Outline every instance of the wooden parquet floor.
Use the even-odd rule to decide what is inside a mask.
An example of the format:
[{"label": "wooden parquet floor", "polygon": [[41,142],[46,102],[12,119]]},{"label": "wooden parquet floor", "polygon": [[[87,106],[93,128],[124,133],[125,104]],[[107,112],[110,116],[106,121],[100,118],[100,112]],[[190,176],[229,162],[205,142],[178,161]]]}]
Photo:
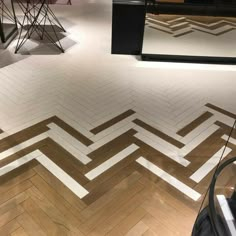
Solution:
[{"label": "wooden parquet floor", "polygon": [[[208,110],[175,133],[183,138],[179,140],[163,132],[134,116],[136,112],[130,109],[89,131],[97,135],[132,117],[128,122],[130,128],[124,130],[116,137],[97,142],[88,138],[56,116],[47,119],[0,140],[0,235],[116,235],[190,235],[199,207],[208,186],[215,167],[220,157],[231,128],[228,124],[235,119],[236,115],[211,104],[205,104]],[[196,131],[214,118],[214,125],[196,137],[194,142],[186,143],[184,138]],[[236,133],[234,131],[223,157],[225,161],[236,154],[235,143]]]}]

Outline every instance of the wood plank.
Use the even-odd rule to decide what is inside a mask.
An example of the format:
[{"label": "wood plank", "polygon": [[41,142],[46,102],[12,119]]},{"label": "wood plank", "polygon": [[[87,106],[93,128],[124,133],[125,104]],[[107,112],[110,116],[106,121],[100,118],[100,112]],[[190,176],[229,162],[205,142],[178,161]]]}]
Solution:
[{"label": "wood plank", "polygon": [[37,175],[32,178],[31,179],[31,180],[33,184],[53,205],[65,215],[69,214],[68,211],[72,213],[76,219],[76,221],[81,222],[83,221],[83,218],[80,213],[76,205],[72,205],[68,202],[66,198],[62,197],[61,194],[60,194],[53,189],[50,185],[46,183],[44,179],[40,178],[42,177]]},{"label": "wood plank", "polygon": [[20,227],[19,223],[15,220],[17,219],[13,219],[13,220],[4,225],[5,226],[0,227],[0,235],[3,236],[9,236],[9,235]]},{"label": "wood plank", "polygon": [[12,233],[11,232],[11,236],[29,236],[21,226],[20,228],[19,228],[15,231]]},{"label": "wood plank", "polygon": [[81,233],[87,234],[93,230],[96,226],[101,224],[108,218],[113,214],[117,212],[124,204],[140,192],[144,187],[143,185],[137,182],[136,182],[125,191],[124,192],[122,198],[115,198],[110,202],[103,208],[91,217],[84,223],[80,225],[80,230],[83,232]]},{"label": "wood plank", "polygon": [[78,227],[79,223],[73,215],[69,211],[64,214],[51,203],[36,187],[32,187],[26,191],[27,193],[35,203],[36,203],[39,208],[43,210],[58,227],[61,227],[65,229],[67,235],[71,234],[70,235],[74,234],[75,235],[82,235]]},{"label": "wood plank", "polygon": [[112,187],[120,182],[132,173],[135,170],[132,168],[132,164],[129,165],[122,169],[122,172],[119,172],[114,175],[110,178],[108,179],[104,182],[94,188],[90,194],[89,194],[83,198],[83,201],[88,205],[89,205],[98,199],[104,194],[109,191]]},{"label": "wood plank", "polygon": [[67,235],[67,230],[59,225],[55,225],[57,224],[39,207],[35,201],[30,198],[28,199],[22,203],[22,205],[24,209],[43,230],[48,235],[63,235]]},{"label": "wood plank", "polygon": [[236,128],[235,126],[233,132],[231,133],[231,131],[232,129],[233,128],[219,121],[217,121],[214,123],[222,128],[222,133],[223,133],[229,136],[230,134],[230,132],[231,134],[231,137],[236,138],[236,134],[235,129]]},{"label": "wood plank", "polygon": [[[53,175],[44,167],[41,164],[34,169],[39,176],[54,190],[57,194],[65,199],[68,203],[79,211],[85,208],[86,206],[86,204],[81,200],[69,189],[59,180]],[[39,182],[42,183],[42,181]]]},{"label": "wood plank", "polygon": [[48,127],[40,125],[35,125],[30,127],[15,134],[9,136],[1,140],[0,141],[0,152],[2,152],[23,142],[35,137],[36,136],[48,131],[49,129]]},{"label": "wood plank", "polygon": [[0,227],[4,226],[5,225],[11,221],[24,212],[24,209],[19,205],[15,207],[16,208],[11,209],[4,213],[0,215]]},{"label": "wood plank", "polygon": [[126,118],[136,113],[134,111],[130,109],[131,110],[128,110],[117,116],[102,124],[96,127],[89,132],[92,132],[93,134],[97,134],[106,129],[112,126]]},{"label": "wood plank", "polygon": [[115,198],[122,198],[124,191],[125,191],[142,177],[141,176],[137,171],[134,172],[126,178],[116,185],[113,186],[110,190],[97,200],[84,209],[81,213],[81,214],[85,219],[89,219],[91,217],[97,212],[106,206],[110,202]]},{"label": "wood plank", "polygon": [[85,185],[88,181],[88,180],[81,172],[86,166],[81,163],[54,141],[50,139],[48,139],[48,141],[47,146],[40,147],[39,150],[44,154],[58,166],[65,172],[69,175],[76,181],[80,183],[81,185]]},{"label": "wood plank", "polygon": [[236,114],[230,112],[217,106],[216,106],[212,104],[208,103],[206,104],[205,105],[205,106],[210,108],[221,113],[230,117],[234,119],[236,119]]},{"label": "wood plank", "polygon": [[93,161],[87,164],[88,171],[92,169],[105,161],[116,154],[124,149],[133,143],[133,135],[137,133],[137,131],[136,131],[132,129],[129,130],[116,138],[107,143],[96,150],[88,154],[88,155]]},{"label": "wood plank", "polygon": [[185,145],[184,144],[178,141],[162,132],[146,123],[138,119],[135,119],[133,122],[138,125],[152,133],[157,136],[174,145],[179,148],[181,148]]},{"label": "wood plank", "polygon": [[139,222],[131,229],[129,231],[127,234],[124,235],[129,236],[137,236],[141,235],[140,236],[144,234],[142,233],[145,233],[148,229],[147,225],[145,224],[141,221]]},{"label": "wood plank", "polygon": [[[189,185],[190,186],[194,186],[195,182],[188,178],[191,174],[192,176],[193,171],[189,170],[188,168],[184,167],[173,160],[169,158],[162,153],[156,150],[147,144],[138,139],[136,139],[135,144],[137,145],[141,148],[142,152],[141,156],[145,157],[147,159],[151,162],[156,165],[163,170],[167,172],[181,181]],[[150,175],[152,175],[150,171]],[[141,170],[140,167],[139,170]]]},{"label": "wood plank", "polygon": [[32,183],[28,180],[26,180],[21,183],[13,187],[12,188],[5,192],[1,193],[0,198],[0,204],[2,204],[7,201],[14,197],[23,192],[29,188],[32,187]]},{"label": "wood plank", "polygon": [[46,234],[42,229],[32,218],[29,214],[25,212],[26,213],[24,213],[17,217],[17,221],[25,231],[28,235],[41,236],[46,236]]},{"label": "wood plank", "polygon": [[107,235],[111,236],[114,235],[118,236],[122,236],[129,232],[129,230],[137,224],[147,213],[143,208],[139,207],[137,207],[132,213],[127,216],[114,227],[109,231]]},{"label": "wood plank", "polygon": [[[178,207],[173,207],[174,204],[182,203],[177,201],[176,197],[172,197],[176,200],[173,201],[175,202],[170,204],[171,200],[173,200],[169,194],[168,195],[168,191],[164,191],[164,189],[161,189],[161,194],[157,194],[157,192],[155,192],[155,194],[150,196],[141,206],[142,207],[151,215],[160,222],[163,226],[176,233],[176,235],[189,235],[191,231],[193,223],[194,223],[196,215],[196,212],[194,212],[188,211],[188,214],[182,212],[182,210],[180,211]],[[161,186],[157,186],[158,190]]]},{"label": "wood plank", "polygon": [[0,205],[0,215],[1,215],[12,209],[16,208],[16,207],[28,198],[28,195],[24,192],[21,193],[15,196],[9,200]]},{"label": "wood plank", "polygon": [[144,190],[140,192],[137,196],[135,196],[124,204],[116,213],[112,214],[109,218],[93,229],[91,233],[90,234],[91,236],[100,235],[105,235],[109,232],[115,227],[119,224],[120,226],[120,222],[124,222],[125,220],[126,224],[128,224],[130,228],[125,232],[120,229],[125,229],[121,226],[118,230],[123,232],[122,236],[123,235],[139,221],[146,213],[147,212],[143,209],[136,209],[145,201],[146,197],[151,193],[145,189]]},{"label": "wood plank", "polygon": [[207,111],[208,112],[205,112],[197,118],[178,131],[177,134],[183,137],[185,136],[195,129],[204,122],[208,120],[209,118],[213,116],[213,114]]},{"label": "wood plank", "polygon": [[34,167],[36,163],[34,162],[35,163],[29,162],[31,163],[27,163],[27,164],[20,167],[16,170],[12,171],[9,173],[3,176],[1,176],[0,181],[0,194],[4,192],[6,192],[13,187],[21,183],[35,175],[36,173],[32,168]]},{"label": "wood plank", "polygon": [[[17,152],[12,155],[11,155],[6,158],[2,160],[0,160],[0,167],[2,167],[22,157],[33,152],[41,147],[46,145],[46,140],[41,140],[43,141],[40,141],[32,145]],[[33,159],[31,163],[37,163]]]},{"label": "wood plank", "polygon": [[150,232],[146,232],[142,235],[150,236],[151,235],[162,235],[175,236],[177,235],[175,231],[173,231],[168,227],[167,226],[162,224],[159,220],[155,218],[151,215],[150,214],[146,214],[145,217],[143,217],[141,221],[147,226],[148,226],[149,230],[148,231]]},{"label": "wood plank", "polygon": [[63,129],[71,135],[82,143],[87,146],[91,145],[94,142],[92,141],[85,136],[83,134],[76,130],[65,122],[58,117],[54,116],[56,117],[53,117],[53,122]]},{"label": "wood plank", "polygon": [[128,166],[134,162],[137,158],[141,156],[142,153],[140,149],[136,150],[136,151],[129,155],[121,161],[107,170],[99,176],[94,179],[84,186],[90,192],[92,192],[98,186],[99,186],[106,181],[110,181],[108,180],[113,176],[122,172],[124,168],[128,168]]},{"label": "wood plank", "polygon": [[[156,232],[155,234],[151,229],[149,229],[142,234],[144,236],[157,236]],[[170,235],[171,236],[171,234],[164,234],[169,236]],[[158,231],[157,230],[157,232],[158,232]],[[173,234],[172,233],[172,235],[173,235]]]}]

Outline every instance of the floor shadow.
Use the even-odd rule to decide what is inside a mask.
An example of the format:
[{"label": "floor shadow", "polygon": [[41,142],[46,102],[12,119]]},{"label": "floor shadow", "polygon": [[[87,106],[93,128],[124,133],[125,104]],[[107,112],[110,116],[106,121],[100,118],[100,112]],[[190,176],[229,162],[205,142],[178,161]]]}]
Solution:
[{"label": "floor shadow", "polygon": [[[69,38],[67,33],[63,32],[63,29],[57,26],[53,26],[47,25],[45,27],[45,31],[43,39],[39,39],[42,34],[42,27],[38,28],[25,43],[22,48],[18,51],[18,54],[25,55],[52,55],[61,54],[62,52],[56,45],[60,46],[61,43],[61,45],[65,51],[67,50],[76,44],[76,42]],[[26,31],[29,26],[25,25],[24,28]]]}]

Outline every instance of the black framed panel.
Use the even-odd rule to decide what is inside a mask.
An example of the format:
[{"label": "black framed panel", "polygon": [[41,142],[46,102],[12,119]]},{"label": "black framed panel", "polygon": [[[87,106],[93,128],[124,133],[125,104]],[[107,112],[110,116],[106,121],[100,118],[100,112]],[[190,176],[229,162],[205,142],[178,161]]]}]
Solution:
[{"label": "black framed panel", "polygon": [[112,43],[111,47],[112,54],[123,54],[136,55],[140,55],[142,50],[143,36],[145,17],[145,0],[113,0],[112,26]]},{"label": "black framed panel", "polygon": [[202,0],[197,1],[193,0],[146,0],[146,11],[144,35],[143,39],[142,56],[142,60],[185,62],[206,63],[229,64],[236,64],[236,0]]}]

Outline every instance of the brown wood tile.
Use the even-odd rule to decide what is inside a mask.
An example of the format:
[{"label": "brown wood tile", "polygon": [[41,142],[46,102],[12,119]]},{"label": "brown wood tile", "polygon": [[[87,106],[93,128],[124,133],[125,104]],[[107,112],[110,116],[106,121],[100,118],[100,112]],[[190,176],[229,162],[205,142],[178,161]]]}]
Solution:
[{"label": "brown wood tile", "polygon": [[100,164],[111,157],[112,156],[123,150],[125,148],[132,144],[133,140],[133,135],[137,133],[137,131],[136,131],[132,129],[129,130],[116,138],[107,143],[94,151],[88,154],[89,157],[93,160],[92,162],[87,164],[88,169],[92,169],[96,166]]},{"label": "brown wood tile", "polygon": [[196,148],[192,151],[186,156],[186,159],[190,160],[191,162],[188,167],[190,169],[193,171],[195,171],[199,168],[209,159],[225,145],[225,141],[222,139],[221,138],[222,134],[221,131],[217,131],[209,137],[202,143]]},{"label": "brown wood tile", "polygon": [[57,165],[68,174],[75,180],[81,184],[83,185],[87,183],[88,181],[86,177],[81,173],[81,170],[85,168],[81,163],[54,141],[48,138],[48,142],[47,146],[40,147],[39,150],[49,158]]},{"label": "brown wood tile", "polygon": [[179,148],[181,148],[185,145],[184,144],[160,131],[144,122],[138,119],[135,119],[133,122],[138,125],[154,134],[168,142],[174,145]]},{"label": "brown wood tile", "polygon": [[[147,236],[164,235],[172,236],[176,236],[176,232],[171,230],[168,226],[162,224],[159,219],[157,219],[148,213],[142,219],[141,221],[150,228],[142,235]],[[155,231],[156,233],[156,234],[154,233]]]},{"label": "brown wood tile", "polygon": [[[77,209],[80,210],[84,209],[86,206],[86,204],[81,200],[70,190],[59,180],[53,175],[44,167],[41,165],[38,166],[34,168],[34,169],[39,176],[53,189],[57,192],[58,195],[60,195],[68,202]],[[41,183],[44,181],[40,181]]]},{"label": "brown wood tile", "polygon": [[44,211],[51,220],[56,223],[57,227],[58,227],[62,228],[66,235],[72,234],[77,235],[81,235],[81,234],[78,227],[78,221],[74,218],[72,218],[70,213],[69,212],[65,215],[56,208],[36,187],[32,187],[26,191],[27,193],[30,197],[37,205],[42,211]]},{"label": "brown wood tile", "polygon": [[0,198],[0,204],[2,204],[10,199],[23,192],[29,188],[32,187],[32,183],[28,180],[26,180],[17,185],[9,189],[8,191],[1,193]]},{"label": "brown wood tile", "polygon": [[0,152],[2,152],[23,142],[28,140],[49,130],[49,128],[45,126],[39,125],[35,125],[34,127],[30,127],[26,129],[15,134],[9,136],[1,140],[0,141]]},{"label": "brown wood tile", "polygon": [[205,106],[217,111],[234,119],[236,119],[236,114],[234,114],[230,112],[219,107],[209,103],[208,102]]},{"label": "brown wood tile", "polygon": [[[128,226],[128,224],[131,229],[139,220],[141,218],[147,213],[142,208],[140,211],[139,207],[145,200],[149,194],[152,194],[149,189],[144,189],[136,196],[135,196],[124,204],[116,213],[111,215],[109,218],[93,229],[93,230],[90,234],[91,236],[100,235],[107,235],[109,231],[110,231],[115,227],[117,227],[117,224],[120,224],[120,222],[125,221],[127,225],[125,226]],[[122,229],[122,226],[118,228]],[[123,232],[124,236],[125,232]]]},{"label": "brown wood tile", "polygon": [[37,224],[29,214],[25,212],[26,213],[24,213],[17,217],[17,222],[19,222],[19,223],[26,233],[30,236],[32,235],[37,236],[46,236],[46,232],[43,231],[41,227]]},{"label": "brown wood tile", "polygon": [[19,228],[12,233],[11,232],[11,236],[29,236],[21,226],[20,228]]},{"label": "brown wood tile", "polygon": [[86,184],[85,186],[88,191],[91,191],[98,186],[100,186],[103,182],[107,181],[113,176],[122,172],[124,171],[122,170],[134,162],[142,153],[139,148],[138,150],[129,155],[121,161],[117,163],[117,164],[110,168],[106,171],[97,177],[93,180]]},{"label": "brown wood tile", "polygon": [[141,184],[137,182],[128,187],[124,192],[122,197],[117,199],[117,198],[112,199],[112,201],[108,203],[105,207],[88,219],[85,223],[81,224],[80,229],[84,234],[86,234],[92,231],[97,225],[101,224],[108,218],[113,214],[117,212],[125,203],[131,199],[141,191],[143,190],[144,186]]},{"label": "brown wood tile", "polygon": [[92,203],[102,196],[104,194],[109,191],[112,187],[120,182],[125,178],[131,174],[134,170],[132,167],[132,165],[130,165],[124,168],[123,168],[122,172],[119,172],[112,176],[107,180],[101,183],[100,185],[93,188],[92,192],[90,192],[90,194],[84,197],[83,200],[88,205]]},{"label": "brown wood tile", "polygon": [[[139,206],[135,208],[129,215],[125,216],[124,217],[118,224],[109,231],[106,235],[112,236],[114,235],[118,236],[122,236],[126,234],[131,228],[137,224],[140,220],[144,218],[147,213],[142,207]],[[117,219],[112,218],[115,220]]]},{"label": "brown wood tile", "polygon": [[11,209],[4,213],[0,215],[0,227],[4,226],[5,225],[11,221],[24,212],[24,209],[20,206],[16,206],[16,207]]},{"label": "brown wood tile", "polygon": [[22,203],[23,202],[28,199],[28,195],[24,192],[21,193],[17,195],[0,205],[0,215],[2,215],[11,210],[18,207],[18,205]]},{"label": "brown wood tile", "polygon": [[16,230],[20,228],[20,224],[14,219],[13,220],[4,225],[5,226],[0,227],[0,235],[3,236],[7,236],[9,235]]},{"label": "brown wood tile", "polygon": [[37,205],[37,203],[30,198],[28,199],[22,203],[22,205],[24,209],[34,220],[43,230],[48,235],[66,235],[67,230],[59,225],[59,223],[57,226],[56,222],[52,222],[54,221]]},{"label": "brown wood tile", "polygon": [[[232,127],[229,126],[219,121],[216,121],[215,124],[219,126],[221,128],[222,132],[223,133],[229,136],[231,133],[231,137],[236,138],[236,128],[235,130],[236,126],[233,130]],[[233,127],[233,122],[232,125]]]},{"label": "brown wood tile", "polygon": [[36,166],[38,164],[37,161],[32,161],[34,162],[30,162],[7,174],[3,176],[1,176],[0,181],[0,194],[6,192],[12,188],[27,180],[37,173],[32,169],[32,168]]},{"label": "brown wood tile", "polygon": [[192,131],[200,125],[211,117],[213,116],[213,114],[209,112],[206,112],[204,113],[193,121],[187,125],[183,128],[178,131],[177,134],[183,137],[190,133]]},{"label": "brown wood tile", "polygon": [[95,201],[82,211],[81,214],[85,219],[89,219],[94,214],[103,208],[111,201],[115,198],[122,198],[124,191],[136,182],[141,178],[141,176],[138,172],[134,171],[133,173],[116,185],[115,185],[106,193],[102,195],[99,199]]},{"label": "brown wood tile", "polygon": [[[141,141],[141,140],[136,139],[135,144],[139,146],[140,147],[142,151],[142,155],[141,155],[160,168],[165,171],[177,178],[191,187],[192,186],[196,184],[193,181],[188,178],[193,172],[187,168],[185,167],[184,167],[155,149]],[[152,175],[151,171],[150,174]]]},{"label": "brown wood tile", "polygon": [[67,132],[82,143],[87,146],[91,145],[93,142],[93,141],[89,139],[81,133],[80,132],[76,130],[65,122],[59,118],[57,117],[53,117],[53,122],[59,126],[64,130]]},{"label": "brown wood tile", "polygon": [[22,157],[38,149],[40,149],[40,147],[44,146],[48,143],[46,143],[46,139],[41,141],[40,141],[26,148],[14,153],[14,154],[9,156],[6,158],[2,160],[0,160],[0,167],[2,167]]},{"label": "brown wood tile", "polygon": [[91,130],[90,132],[94,133],[92,134],[97,134],[102,131],[123,120],[124,119],[136,113],[134,111],[130,109],[123,113],[106,122]]}]

